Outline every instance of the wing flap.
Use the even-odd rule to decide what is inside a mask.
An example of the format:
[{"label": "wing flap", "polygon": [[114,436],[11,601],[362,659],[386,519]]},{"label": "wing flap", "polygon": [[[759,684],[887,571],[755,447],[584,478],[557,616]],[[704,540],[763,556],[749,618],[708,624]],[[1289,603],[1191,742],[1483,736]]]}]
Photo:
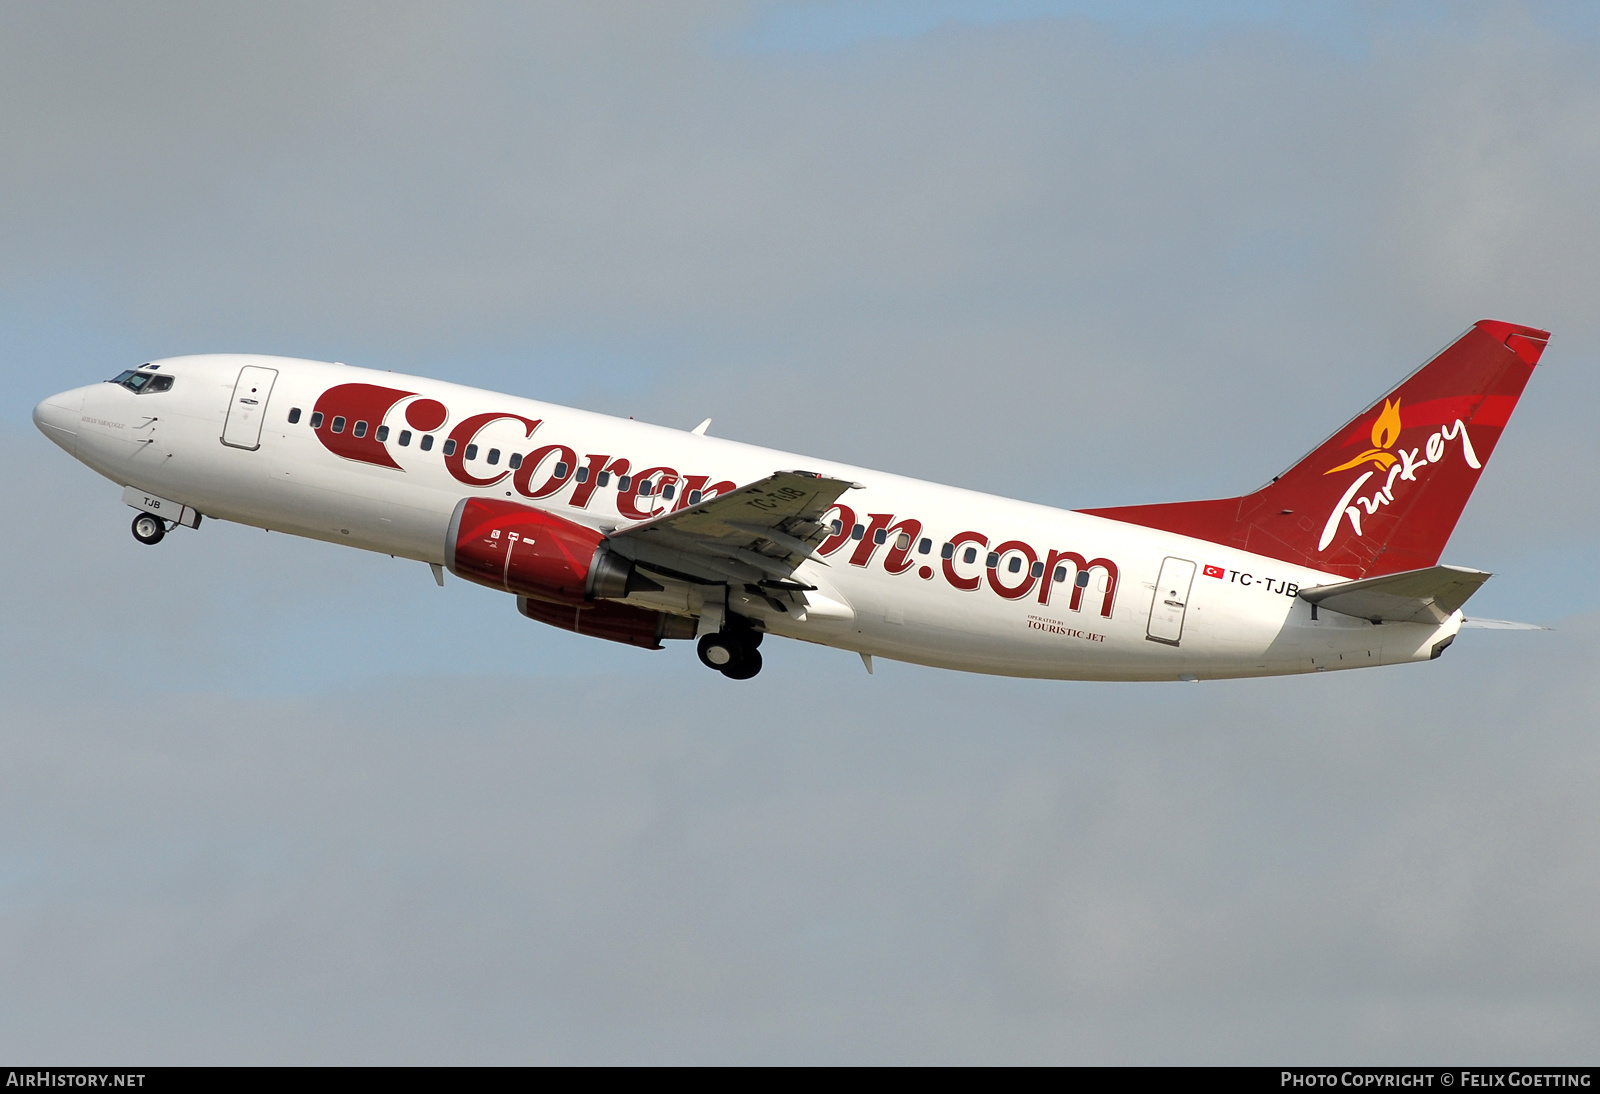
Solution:
[{"label": "wing flap", "polygon": [[1492,575],[1486,572],[1460,567],[1439,565],[1426,568],[1347,582],[1301,589],[1297,595],[1314,606],[1375,622],[1412,622],[1430,624],[1442,623],[1464,604]]}]

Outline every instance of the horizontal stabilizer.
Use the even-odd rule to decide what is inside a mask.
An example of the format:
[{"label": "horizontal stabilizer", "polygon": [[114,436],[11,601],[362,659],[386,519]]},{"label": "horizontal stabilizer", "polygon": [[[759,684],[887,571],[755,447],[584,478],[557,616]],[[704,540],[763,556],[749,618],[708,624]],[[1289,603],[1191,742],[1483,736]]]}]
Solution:
[{"label": "horizontal stabilizer", "polygon": [[1430,624],[1442,623],[1464,604],[1492,574],[1460,567],[1438,565],[1430,567],[1348,582],[1300,589],[1298,596],[1316,607],[1375,622],[1412,622]]},{"label": "horizontal stabilizer", "polygon": [[1511,621],[1474,618],[1463,619],[1462,628],[1468,629],[1516,630],[1521,631],[1547,631],[1552,629],[1541,625]]}]

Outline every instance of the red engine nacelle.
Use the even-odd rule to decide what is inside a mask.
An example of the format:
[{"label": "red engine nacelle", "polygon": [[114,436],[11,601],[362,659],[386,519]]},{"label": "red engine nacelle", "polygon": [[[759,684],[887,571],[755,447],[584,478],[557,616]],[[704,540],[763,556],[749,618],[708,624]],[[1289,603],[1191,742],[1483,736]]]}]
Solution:
[{"label": "red engine nacelle", "polygon": [[555,603],[521,595],[518,599],[518,610],[529,618],[574,632],[651,649],[662,649],[661,639],[685,639],[695,637],[696,624],[692,619],[611,602],[602,602],[583,606]]},{"label": "red engine nacelle", "polygon": [[631,562],[605,549],[603,533],[557,516],[515,502],[469,497],[457,505],[448,530],[447,555],[450,571],[467,580],[518,595],[518,610],[527,617],[574,632],[658,650],[662,638],[693,638],[696,627],[694,620],[595,598],[620,598],[637,589],[660,589],[659,585],[636,573]]},{"label": "red engine nacelle", "polygon": [[449,526],[446,554],[450,571],[463,579],[505,591],[569,605],[581,605],[600,597],[626,597],[634,565],[604,549],[602,532],[516,502],[468,497],[457,505]]}]

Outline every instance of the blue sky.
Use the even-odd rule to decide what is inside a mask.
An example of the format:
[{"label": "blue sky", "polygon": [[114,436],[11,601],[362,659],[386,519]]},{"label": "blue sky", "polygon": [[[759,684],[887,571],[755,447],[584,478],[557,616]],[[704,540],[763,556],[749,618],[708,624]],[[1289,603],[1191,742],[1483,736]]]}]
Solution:
[{"label": "blue sky", "polygon": [[[945,28],[980,28],[1045,20],[1079,20],[1107,25],[1125,33],[1193,33],[1261,26],[1293,30],[1329,46],[1354,41],[1374,19],[1374,12],[1350,5],[1331,3],[1219,3],[1199,5],[1179,2],[1115,3],[1038,0],[987,3],[981,2],[919,2],[773,4],[754,18],[740,40],[745,47],[757,51],[825,53],[849,49],[872,42],[909,39]],[[1439,5],[1416,5],[1415,19],[1438,13]]]},{"label": "blue sky", "polygon": [[[1465,23],[1488,22],[1507,11],[1507,5],[1426,3],[1345,3],[1329,0],[1188,3],[1181,0],[1130,0],[1121,3],[1092,0],[1022,0],[999,2],[868,0],[864,2],[773,3],[748,18],[735,39],[739,47],[755,52],[834,53],[881,42],[911,39],[948,28],[987,28],[1010,24],[1072,19],[1106,26],[1123,35],[1150,36],[1171,47],[1200,50],[1220,34],[1257,30],[1286,32],[1318,48],[1351,57],[1365,56],[1375,34],[1392,28],[1431,34]],[[1594,35],[1600,24],[1592,4],[1555,2],[1515,5],[1517,15],[1564,34]]]}]

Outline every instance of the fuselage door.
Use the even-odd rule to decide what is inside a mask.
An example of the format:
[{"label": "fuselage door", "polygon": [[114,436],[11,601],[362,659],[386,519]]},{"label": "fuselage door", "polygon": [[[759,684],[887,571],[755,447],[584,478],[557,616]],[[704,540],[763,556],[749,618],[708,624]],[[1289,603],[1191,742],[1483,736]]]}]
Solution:
[{"label": "fuselage door", "polygon": [[1177,647],[1180,642],[1188,600],[1196,567],[1194,562],[1169,556],[1163,562],[1155,590],[1147,630],[1147,639]]},{"label": "fuselage door", "polygon": [[233,392],[221,439],[224,445],[250,450],[258,449],[266,404],[277,375],[277,370],[255,366],[243,366]]}]

